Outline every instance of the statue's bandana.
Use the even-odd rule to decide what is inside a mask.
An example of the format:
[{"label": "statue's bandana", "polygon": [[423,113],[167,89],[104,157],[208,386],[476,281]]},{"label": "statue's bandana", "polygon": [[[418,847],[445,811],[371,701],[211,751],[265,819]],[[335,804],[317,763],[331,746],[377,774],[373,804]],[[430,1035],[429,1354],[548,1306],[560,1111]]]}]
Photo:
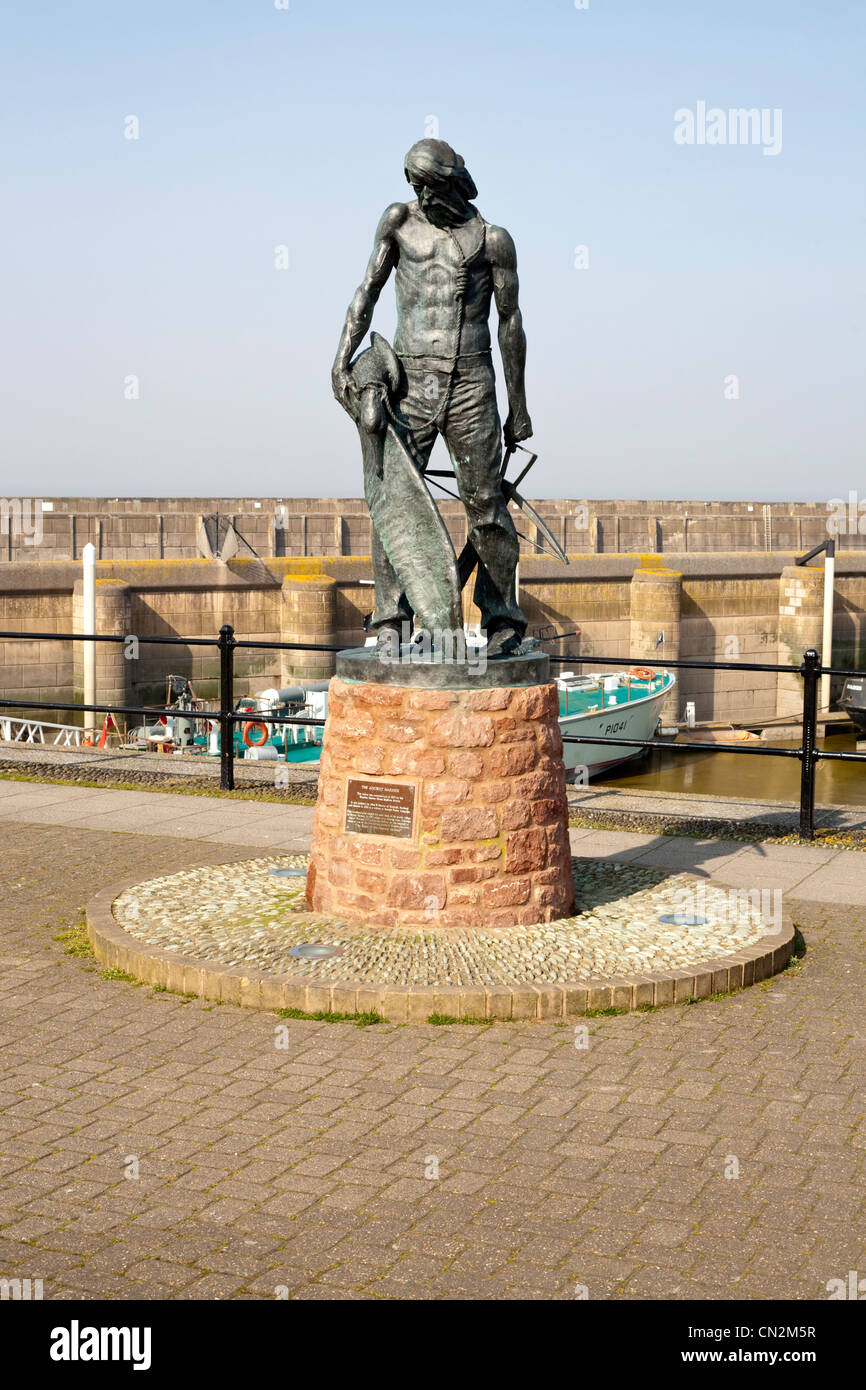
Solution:
[{"label": "statue's bandana", "polygon": [[446,142],[433,139],[423,139],[412,146],[405,159],[405,173],[408,182],[418,190],[418,200],[423,212],[433,224],[441,227],[459,225],[472,216],[471,199],[477,196],[477,189],[462,159]]}]

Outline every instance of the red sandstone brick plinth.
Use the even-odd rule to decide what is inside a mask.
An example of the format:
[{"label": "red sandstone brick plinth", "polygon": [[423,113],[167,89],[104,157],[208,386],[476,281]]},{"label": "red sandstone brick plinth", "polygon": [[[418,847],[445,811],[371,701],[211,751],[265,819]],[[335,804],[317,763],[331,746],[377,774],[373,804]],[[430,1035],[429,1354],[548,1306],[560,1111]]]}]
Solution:
[{"label": "red sandstone brick plinth", "polygon": [[557,692],[554,684],[488,689],[434,690],[345,681],[336,677],[331,681],[307,886],[307,898],[314,910],[379,926],[503,927],[549,921],[570,913],[574,904],[567,825],[567,808]]}]

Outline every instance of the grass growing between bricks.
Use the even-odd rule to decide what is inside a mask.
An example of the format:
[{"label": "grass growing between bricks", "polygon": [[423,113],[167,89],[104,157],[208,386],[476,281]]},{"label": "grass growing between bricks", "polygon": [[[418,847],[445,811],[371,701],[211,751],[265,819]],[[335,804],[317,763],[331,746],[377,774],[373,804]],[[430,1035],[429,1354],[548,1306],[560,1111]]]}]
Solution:
[{"label": "grass growing between bricks", "polygon": [[492,1018],[471,1016],[459,1017],[434,1013],[427,1017],[427,1023],[436,1026],[443,1026],[457,1024],[475,1026],[491,1026],[496,1020]]},{"label": "grass growing between bricks", "polygon": [[62,945],[66,954],[78,958],[94,958],[94,953],[87,934],[86,915],[83,909],[80,913],[78,921],[69,926],[65,926],[61,931],[55,934],[52,939]]},{"label": "grass growing between bricks", "polygon": [[[65,954],[80,959],[95,961],[95,954],[87,934],[86,911],[82,908],[78,920],[70,925],[64,925],[61,930],[53,935],[52,939],[63,946]],[[140,987],[148,983],[121,969],[114,967],[108,967],[98,973],[103,980],[127,983]],[[157,984],[152,986],[151,993],[155,995],[164,994],[173,995],[187,1001],[199,998],[196,993],[170,990],[167,986]],[[220,1003],[225,1001],[212,1001]]]},{"label": "grass growing between bricks", "polygon": [[331,1023],[348,1022],[357,1027],[367,1027],[386,1022],[385,1018],[374,1010],[350,1013],[326,1011],[309,1012],[295,1008],[287,1008],[276,1011],[276,1017],[285,1020],[289,1019],[309,1021],[319,1021]]}]

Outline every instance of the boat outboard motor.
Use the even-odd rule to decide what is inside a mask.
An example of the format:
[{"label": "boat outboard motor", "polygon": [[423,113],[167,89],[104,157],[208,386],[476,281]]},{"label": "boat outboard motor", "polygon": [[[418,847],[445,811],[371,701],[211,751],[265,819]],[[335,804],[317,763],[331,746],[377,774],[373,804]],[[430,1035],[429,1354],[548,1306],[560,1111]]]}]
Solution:
[{"label": "boat outboard motor", "polygon": [[255,699],[268,706],[276,706],[286,704],[305,704],[306,696],[305,689],[299,686],[280,688],[269,688],[256,692]]},{"label": "boat outboard motor", "polygon": [[306,700],[306,693],[303,687],[297,686],[278,689],[276,693],[278,702],[288,704],[303,704]]},{"label": "boat outboard motor", "polygon": [[866,680],[862,677],[848,677],[845,681],[841,695],[838,702],[840,709],[844,710],[857,728],[859,737],[866,737]]}]

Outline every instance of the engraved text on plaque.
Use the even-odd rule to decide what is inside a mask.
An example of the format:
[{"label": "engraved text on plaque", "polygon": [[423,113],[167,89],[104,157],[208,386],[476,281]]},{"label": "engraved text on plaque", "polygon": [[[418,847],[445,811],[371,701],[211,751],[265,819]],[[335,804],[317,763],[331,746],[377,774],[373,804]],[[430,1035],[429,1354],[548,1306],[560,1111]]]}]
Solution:
[{"label": "engraved text on plaque", "polygon": [[364,833],[391,837],[412,838],[414,814],[415,787],[411,785],[356,779],[349,779],[346,806],[345,829],[347,833]]}]

